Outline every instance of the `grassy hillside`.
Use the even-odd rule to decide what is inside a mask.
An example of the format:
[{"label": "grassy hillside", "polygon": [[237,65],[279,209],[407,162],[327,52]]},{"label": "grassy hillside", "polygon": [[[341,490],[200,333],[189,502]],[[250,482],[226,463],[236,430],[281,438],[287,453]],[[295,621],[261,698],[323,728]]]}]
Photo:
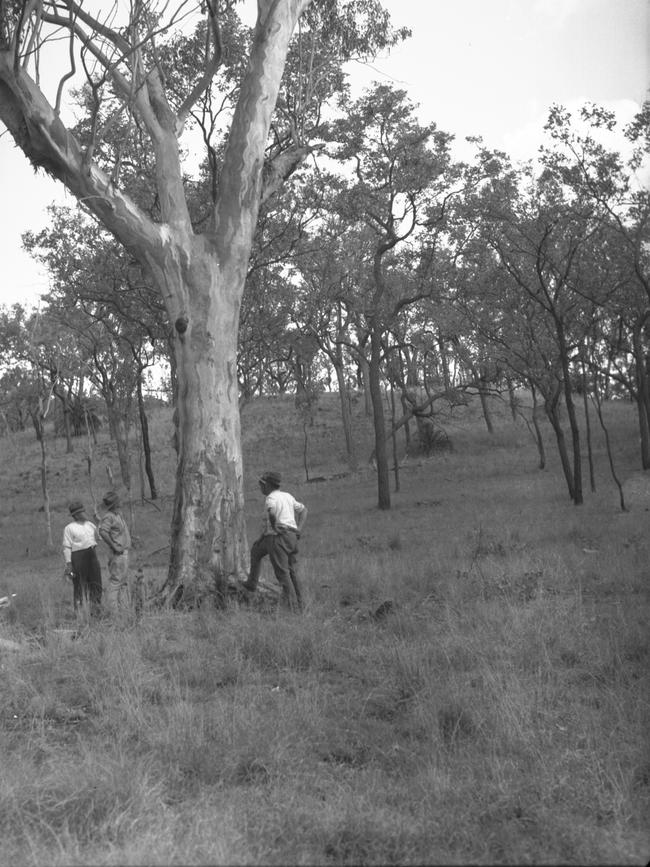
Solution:
[{"label": "grassy hillside", "polygon": [[[0,505],[1,595],[16,593],[12,607],[0,609],[0,663],[4,698],[0,712],[0,827],[6,864],[77,864],[646,863],[650,849],[647,827],[650,780],[647,599],[650,545],[647,484],[638,467],[633,408],[622,403],[607,407],[619,473],[627,482],[630,510],[622,513],[595,425],[597,491],[591,494],[585,465],[585,505],[576,509],[567,498],[549,428],[545,427],[548,468],[539,472],[531,434],[495,403],[497,433],[488,436],[476,404],[441,418],[454,449],[403,464],[390,512],[376,510],[376,477],[366,461],[371,449],[369,424],[358,405],[356,417],[360,470],[347,475],[336,398],[324,396],[307,439],[307,465],[311,482],[306,482],[303,427],[290,398],[257,400],[242,411],[247,511],[251,536],[257,533],[261,500],[255,479],[265,468],[282,471],[286,486],[311,509],[300,558],[309,603],[303,616],[233,607],[226,612],[146,613],[140,624],[103,622],[69,642],[70,590],[62,584],[59,542],[72,494],[91,502],[85,443],[66,456],[62,439],[51,446],[49,477],[55,552],[47,549],[40,489],[39,450],[30,433],[0,441],[4,498]],[[152,423],[160,502],[133,504],[137,559],[154,587],[164,578],[173,487],[170,413],[160,409]],[[93,490],[98,497],[108,486],[107,466],[118,476],[113,445],[102,436],[93,453]]]}]

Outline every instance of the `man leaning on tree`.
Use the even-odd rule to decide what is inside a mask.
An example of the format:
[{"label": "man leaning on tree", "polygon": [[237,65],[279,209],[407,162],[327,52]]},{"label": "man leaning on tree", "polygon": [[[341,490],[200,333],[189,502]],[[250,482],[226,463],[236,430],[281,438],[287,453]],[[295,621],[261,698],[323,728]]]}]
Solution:
[{"label": "man leaning on tree", "polygon": [[275,576],[282,589],[282,604],[292,611],[302,610],[304,603],[303,593],[297,570],[298,541],[308,513],[307,507],[295,499],[289,492],[280,490],[281,476],[278,472],[268,471],[258,478],[261,493],[265,496],[265,502],[262,533],[252,546],[250,556],[251,561],[248,579],[243,585],[245,590],[252,593],[256,591],[260,573],[262,559],[268,555],[272,564]]}]

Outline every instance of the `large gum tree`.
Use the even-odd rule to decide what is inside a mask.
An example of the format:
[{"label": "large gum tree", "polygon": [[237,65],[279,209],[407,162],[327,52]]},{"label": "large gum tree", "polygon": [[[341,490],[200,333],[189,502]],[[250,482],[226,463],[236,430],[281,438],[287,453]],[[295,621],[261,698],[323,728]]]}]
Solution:
[{"label": "large gum tree", "polygon": [[[182,25],[195,4],[178,0],[176,5],[139,0],[108,5],[70,0],[0,0],[0,118],[30,162],[61,181],[83,206],[103,224],[148,271],[162,297],[174,330],[177,379],[176,424],[178,459],[169,574],[165,589],[172,598],[182,585],[187,598],[223,595],[227,582],[244,574],[247,564],[236,354],[240,305],[260,200],[305,156],[299,142],[290,143],[271,166],[265,159],[269,130],[292,34],[311,0],[257,0],[257,17],[231,118],[209,225],[200,235],[194,231],[190,216],[179,140],[186,122],[213,80],[223,56],[222,25],[235,6],[234,0],[209,0],[195,6],[207,16],[204,64],[182,98],[170,92],[160,49],[172,26]],[[156,214],[143,207],[122,181],[119,165],[111,173],[99,156],[102,136],[127,123],[153,158]],[[80,75],[84,75],[87,111],[85,135],[76,134],[64,120],[64,94]],[[47,52],[53,48],[60,60],[62,43],[68,66],[61,74]],[[109,93],[112,110],[101,109],[100,96]],[[332,1],[314,0],[314,8],[337,6]]]}]

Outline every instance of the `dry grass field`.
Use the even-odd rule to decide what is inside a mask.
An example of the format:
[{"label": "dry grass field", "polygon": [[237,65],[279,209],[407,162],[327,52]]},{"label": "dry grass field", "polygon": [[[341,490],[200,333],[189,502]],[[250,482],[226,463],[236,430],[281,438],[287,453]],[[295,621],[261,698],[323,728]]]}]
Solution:
[{"label": "dry grass field", "polygon": [[[405,462],[390,512],[376,510],[376,478],[364,461],[370,451],[369,424],[357,410],[361,470],[346,475],[336,398],[324,396],[308,439],[309,474],[326,481],[305,482],[303,430],[290,398],[258,400],[242,410],[250,538],[257,532],[261,501],[255,478],[263,469],[279,469],[288,488],[311,509],[300,557],[309,602],[303,616],[231,605],[226,612],[147,610],[139,623],[103,620],[71,641],[71,591],[62,583],[59,545],[69,497],[80,494],[91,505],[85,443],[67,456],[63,440],[50,441],[49,480],[55,550],[47,550],[37,445],[31,432],[0,440],[3,499],[0,503],[0,595],[17,594],[0,613],[0,863],[8,865],[389,864],[646,864],[650,856],[649,639],[650,513],[638,464],[633,408],[623,402],[606,407],[620,477],[628,479],[629,511],[622,512],[595,424],[597,489],[576,509],[567,497],[549,427],[544,426],[549,466],[540,472],[531,434],[495,404],[497,433],[488,436],[476,404],[443,419],[454,450]],[[153,591],[165,575],[172,490],[171,413],[160,409],[152,421],[160,501],[133,504],[135,555]],[[92,458],[96,496],[108,487],[106,465],[117,475],[114,447],[103,434]]]}]

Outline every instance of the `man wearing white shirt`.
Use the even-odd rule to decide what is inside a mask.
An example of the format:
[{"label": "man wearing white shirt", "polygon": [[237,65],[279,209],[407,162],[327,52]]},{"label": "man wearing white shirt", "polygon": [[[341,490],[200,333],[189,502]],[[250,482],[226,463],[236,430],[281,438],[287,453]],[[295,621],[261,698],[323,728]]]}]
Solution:
[{"label": "man wearing white shirt", "polygon": [[258,584],[262,560],[267,554],[272,564],[275,576],[282,589],[282,603],[291,610],[301,610],[304,602],[301,586],[297,572],[298,541],[308,513],[307,507],[298,501],[288,492],[280,490],[281,478],[278,472],[266,472],[258,480],[261,491],[265,497],[264,524],[262,534],[252,545],[250,570],[248,580],[242,585],[248,592],[255,592]]}]

